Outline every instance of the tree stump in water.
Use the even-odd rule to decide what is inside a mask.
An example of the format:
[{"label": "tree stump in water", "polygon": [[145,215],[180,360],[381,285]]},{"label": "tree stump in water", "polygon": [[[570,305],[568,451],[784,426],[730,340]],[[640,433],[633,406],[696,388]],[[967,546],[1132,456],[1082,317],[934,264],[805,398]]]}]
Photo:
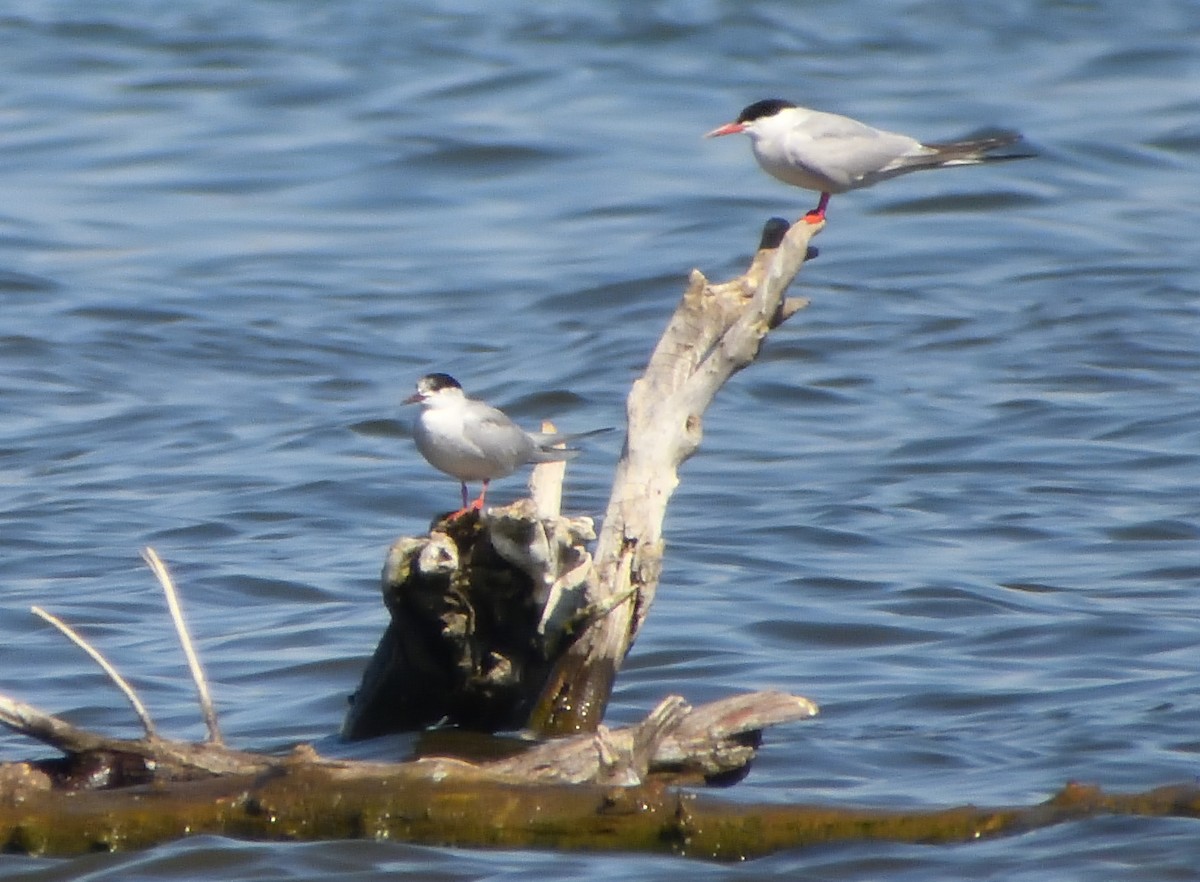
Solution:
[{"label": "tree stump in water", "polygon": [[584,606],[591,556],[586,545],[596,537],[591,518],[540,517],[532,501],[524,498],[508,506],[437,521],[426,538],[401,538],[392,545],[383,568],[382,593],[391,621],[368,666],[344,724],[343,736],[353,739],[422,728],[441,722],[483,731],[511,730],[524,726],[554,662]]},{"label": "tree stump in water", "polygon": [[391,548],[384,568],[383,593],[392,620],[368,667],[342,729],[347,738],[361,738],[443,722],[491,731],[524,727],[541,736],[594,731],[602,719],[618,671],[653,603],[664,554],[662,527],[668,502],[678,482],[678,466],[699,448],[704,412],[728,377],[753,361],[767,334],[808,302],[783,296],[810,252],[809,241],[824,225],[773,220],[766,225],[760,245],[745,273],[730,282],[714,284],[694,270],[685,293],[652,355],[644,375],[635,382],[627,404],[628,430],[593,561],[586,544],[596,537],[589,518],[566,519],[558,515],[563,464],[543,464],[534,469],[535,498],[475,515],[436,521],[427,537],[399,539]]}]

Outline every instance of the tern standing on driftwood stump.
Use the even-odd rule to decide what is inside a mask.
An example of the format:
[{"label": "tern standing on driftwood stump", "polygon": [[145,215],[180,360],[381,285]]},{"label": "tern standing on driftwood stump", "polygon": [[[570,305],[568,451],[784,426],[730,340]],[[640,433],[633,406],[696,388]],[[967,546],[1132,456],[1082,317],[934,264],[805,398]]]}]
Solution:
[{"label": "tern standing on driftwood stump", "polygon": [[[481,509],[491,479],[508,476],[523,464],[569,460],[581,451],[577,449],[554,446],[611,429],[607,428],[574,434],[529,432],[521,428],[500,410],[484,402],[467,397],[459,382],[446,373],[432,373],[419,379],[414,394],[405,400],[404,404],[419,403],[423,408],[413,428],[413,438],[420,453],[434,467],[458,479],[462,489],[462,508],[457,514]],[[471,481],[482,481],[480,496],[470,504],[467,483]]]},{"label": "tern standing on driftwood stump", "polygon": [[992,153],[1020,142],[1023,136],[1013,131],[995,131],[985,136],[943,143],[923,143],[906,135],[877,129],[845,116],[803,108],[782,99],[759,100],[743,109],[735,121],[711,130],[706,138],[745,132],[750,137],[754,156],[764,171],[785,183],[821,193],[818,205],[805,216],[809,223],[823,222],[830,195],[870,186],[887,179],[919,170],[1032,157],[1033,153]]}]

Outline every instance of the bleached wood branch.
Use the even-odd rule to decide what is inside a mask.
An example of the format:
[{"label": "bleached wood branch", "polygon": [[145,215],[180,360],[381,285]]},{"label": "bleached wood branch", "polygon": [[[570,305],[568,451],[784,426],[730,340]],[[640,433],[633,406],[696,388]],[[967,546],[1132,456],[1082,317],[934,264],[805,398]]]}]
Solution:
[{"label": "bleached wood branch", "polygon": [[[534,503],[536,516],[543,519],[560,517],[562,489],[566,468],[566,460],[539,463],[532,471],[528,484],[530,496]],[[542,422],[541,431],[548,434],[557,432],[555,424],[548,420]],[[557,446],[565,447],[565,443]]]},{"label": "bleached wood branch", "polygon": [[678,467],[700,447],[704,412],[726,380],[755,359],[766,335],[807,303],[785,298],[785,292],[809,254],[809,240],[825,226],[801,221],[790,226],[774,218],[764,230],[763,241],[745,274],[731,281],[714,285],[695,269],[686,292],[653,352],[645,373],[634,384],[627,402],[628,433],[595,553],[595,577],[590,583],[590,605],[608,612],[593,618],[584,634],[567,650],[539,698],[530,725],[544,735],[593,730],[600,722],[616,675],[654,599],[663,560],[662,526],[668,503],[678,483]]},{"label": "bleached wood branch", "polygon": [[146,709],[130,685],[103,656],[100,652],[90,645],[85,639],[59,618],[34,605],[31,610],[34,614],[51,624],[89,655],[104,671],[122,692],[130,703],[142,724],[145,733],[148,738],[157,737],[154,724]]},{"label": "bleached wood branch", "polygon": [[165,595],[170,613],[198,693],[201,709],[209,735],[209,742],[218,745],[223,744],[215,710],[199,658],[194,649],[182,612],[174,584],[166,567],[153,548],[148,547],[143,550],[142,555],[161,585]]},{"label": "bleached wood branch", "polygon": [[80,753],[102,747],[105,741],[104,737],[79,728],[64,720],[41,711],[33,705],[0,694],[0,723],[14,731],[56,748],[66,753]]}]

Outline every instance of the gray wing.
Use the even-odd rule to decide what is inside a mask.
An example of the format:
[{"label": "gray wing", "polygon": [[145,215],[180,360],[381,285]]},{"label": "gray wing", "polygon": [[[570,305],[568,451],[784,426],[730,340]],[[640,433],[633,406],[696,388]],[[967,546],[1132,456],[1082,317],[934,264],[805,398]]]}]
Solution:
[{"label": "gray wing", "polygon": [[845,189],[851,189],[878,179],[880,175],[905,165],[904,157],[932,152],[908,136],[875,128],[841,115],[814,111],[802,129],[790,133],[785,148],[791,160],[813,170]]},{"label": "gray wing", "polygon": [[480,403],[480,407],[472,411],[470,420],[464,426],[464,441],[477,451],[480,456],[492,461],[508,475],[522,464],[536,460],[537,450],[534,439],[501,411],[488,405]]}]

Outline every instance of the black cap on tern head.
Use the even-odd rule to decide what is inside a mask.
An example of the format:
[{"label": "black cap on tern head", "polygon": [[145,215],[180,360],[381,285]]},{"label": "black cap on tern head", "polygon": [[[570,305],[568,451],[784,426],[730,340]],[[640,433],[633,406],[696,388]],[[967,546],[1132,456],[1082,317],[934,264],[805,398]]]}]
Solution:
[{"label": "black cap on tern head", "polygon": [[418,384],[418,388],[425,392],[433,392],[448,388],[462,388],[460,383],[449,374],[437,372],[429,374],[421,378]]},{"label": "black cap on tern head", "polygon": [[423,403],[429,401],[431,396],[442,390],[453,388],[461,390],[462,388],[458,381],[446,373],[431,373],[420,378],[416,384],[416,391],[401,403],[407,404]]},{"label": "black cap on tern head", "polygon": [[735,121],[740,124],[751,122],[758,119],[772,116],[784,109],[796,107],[794,103],[780,99],[765,99],[753,103],[744,108]]}]

